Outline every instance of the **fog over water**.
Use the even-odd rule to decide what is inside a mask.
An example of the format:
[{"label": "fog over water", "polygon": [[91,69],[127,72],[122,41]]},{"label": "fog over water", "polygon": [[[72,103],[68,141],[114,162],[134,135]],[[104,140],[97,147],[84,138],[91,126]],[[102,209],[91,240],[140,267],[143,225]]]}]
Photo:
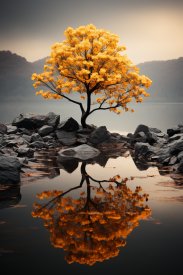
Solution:
[{"label": "fog over water", "polygon": [[[136,128],[139,124],[144,124],[151,127],[156,127],[166,132],[167,128],[174,126],[178,124],[183,124],[183,103],[154,103],[142,102],[141,104],[131,103],[128,107],[132,108],[136,111],[133,113],[121,111],[123,112],[119,115],[109,111],[97,111],[87,118],[87,124],[93,124],[99,127],[105,125],[109,131],[128,132],[134,132]],[[29,113],[46,114],[51,111],[60,114],[60,120],[70,116],[76,119],[80,123],[81,112],[79,107],[72,103],[56,101],[54,102],[44,100],[41,102],[0,102],[0,123],[8,123],[12,122],[14,118],[18,116],[22,113]]]}]

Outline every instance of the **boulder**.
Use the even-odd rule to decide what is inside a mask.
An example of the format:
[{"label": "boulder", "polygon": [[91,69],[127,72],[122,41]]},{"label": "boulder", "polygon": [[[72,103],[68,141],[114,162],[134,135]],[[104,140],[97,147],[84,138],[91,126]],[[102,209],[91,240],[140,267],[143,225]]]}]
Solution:
[{"label": "boulder", "polygon": [[[146,138],[148,143],[152,144],[156,142],[158,139],[157,135],[160,135],[162,133],[161,130],[160,130],[156,128],[151,128],[145,125],[140,124],[136,129],[132,137],[131,138],[131,143],[135,141],[137,137],[138,138],[144,138],[144,139]],[[142,136],[142,131],[145,134],[143,135]],[[142,140],[141,140],[141,141],[145,142]],[[140,137],[139,136],[140,134]]]},{"label": "boulder", "polygon": [[172,136],[169,138],[169,142],[175,141],[176,140],[183,139],[183,133],[179,133],[181,134],[176,134]]},{"label": "boulder", "polygon": [[69,118],[66,118],[59,123],[61,124],[58,124],[57,129],[60,130],[67,132],[71,132],[79,130],[79,125],[76,120],[75,120],[71,117],[67,117]]},{"label": "boulder", "polygon": [[43,136],[43,141],[46,142],[50,141],[51,140],[52,142],[53,138],[53,137],[49,135],[44,137]]},{"label": "boulder", "polygon": [[92,134],[90,133],[94,130],[86,128],[82,128],[82,129],[77,130],[77,134],[87,135]]},{"label": "boulder", "polygon": [[72,145],[76,144],[77,141],[75,135],[76,137],[76,132],[72,132],[60,131],[56,131],[56,135],[58,139],[58,141],[62,144],[66,146],[72,146]]},{"label": "boulder", "polygon": [[46,124],[53,127],[54,128],[56,128],[60,121],[60,115],[56,114],[53,112],[49,112],[46,117],[47,122]]},{"label": "boulder", "polygon": [[81,145],[74,148],[70,148],[68,149],[62,150],[58,152],[59,156],[67,158],[75,158],[83,160],[88,160],[86,159],[92,158],[100,154],[100,151],[95,148],[92,147],[86,144],[82,145]]},{"label": "boulder", "polygon": [[121,143],[123,142],[119,140],[119,139],[112,136],[110,136],[110,137],[101,143],[100,144],[101,146],[105,146],[117,144]]},{"label": "boulder", "polygon": [[31,142],[31,136],[23,134],[22,137],[23,138],[29,143]]},{"label": "boulder", "polygon": [[22,146],[20,146],[17,151],[18,155],[18,157],[24,157],[33,158],[34,156],[34,151],[32,149]]},{"label": "boulder", "polygon": [[37,133],[35,133],[31,135],[31,142],[40,141],[42,142],[43,140],[41,136]]},{"label": "boulder", "polygon": [[13,122],[12,123],[13,126],[17,126],[18,128],[35,129],[41,127],[46,124],[46,115],[40,115],[32,113],[23,113],[18,116],[19,117],[14,118]]},{"label": "boulder", "polygon": [[183,173],[183,158],[178,166],[177,170],[181,173]]},{"label": "boulder", "polygon": [[7,133],[7,126],[1,123],[0,124],[0,134],[4,134],[3,135]]},{"label": "boulder", "polygon": [[15,126],[7,126],[7,134],[15,134],[17,131],[17,127]]},{"label": "boulder", "polygon": [[31,143],[30,146],[32,148],[48,148],[48,145],[41,141],[35,141]]},{"label": "boulder", "polygon": [[24,128],[18,128],[18,132],[25,135],[31,136],[33,131],[28,130]]},{"label": "boulder", "polygon": [[182,132],[183,130],[183,125],[178,125],[176,126],[175,126],[171,128],[167,129],[167,133],[170,137],[176,134],[178,134]]},{"label": "boulder", "polygon": [[0,183],[3,184],[19,183],[20,181],[20,173],[21,165],[19,161],[16,157],[12,156],[8,156],[4,155],[5,156],[0,156]]},{"label": "boulder", "polygon": [[179,154],[179,152],[183,151],[183,140],[181,139],[182,140],[178,140],[175,144],[170,147],[170,153],[171,155],[175,155]]},{"label": "boulder", "polygon": [[53,133],[53,127],[48,125],[46,125],[42,126],[38,131],[38,134],[41,136],[45,136],[51,133],[52,131]]},{"label": "boulder", "polygon": [[181,151],[178,155],[177,157],[180,162],[183,158],[183,151]]},{"label": "boulder", "polygon": [[99,144],[101,143],[110,137],[110,133],[108,132],[106,127],[104,126],[102,126],[94,130],[92,134],[90,135],[89,140],[91,143],[95,144]]}]

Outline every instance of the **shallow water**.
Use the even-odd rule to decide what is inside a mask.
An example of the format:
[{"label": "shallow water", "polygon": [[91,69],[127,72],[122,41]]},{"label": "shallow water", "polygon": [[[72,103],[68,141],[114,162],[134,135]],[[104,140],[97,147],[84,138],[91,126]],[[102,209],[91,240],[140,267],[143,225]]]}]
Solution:
[{"label": "shallow water", "polygon": [[[93,272],[108,274],[115,271],[116,273],[123,272],[145,274],[150,270],[158,272],[179,271],[182,265],[183,223],[183,179],[180,175],[176,177],[172,173],[172,169],[162,168],[155,163],[148,167],[141,161],[136,160],[130,155],[134,153],[121,148],[114,148],[106,150],[97,157],[83,163],[71,160],[57,162],[56,152],[52,151],[47,154],[43,151],[38,152],[40,162],[31,164],[35,171],[22,176],[21,184],[7,187],[1,185],[0,196],[0,255],[1,267],[6,267],[7,272],[12,272],[18,268],[20,274],[24,274],[28,270],[37,274],[48,274],[59,271],[69,274],[77,273],[84,274]],[[64,195],[58,191],[69,192]]]}]

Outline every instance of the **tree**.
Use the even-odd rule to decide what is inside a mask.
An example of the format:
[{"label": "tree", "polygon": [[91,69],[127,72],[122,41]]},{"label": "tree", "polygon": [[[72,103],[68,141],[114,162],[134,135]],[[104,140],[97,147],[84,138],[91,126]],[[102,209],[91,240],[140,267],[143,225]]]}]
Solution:
[{"label": "tree", "polygon": [[[145,219],[152,213],[148,206],[144,206],[144,200],[147,200],[148,194],[139,195],[141,188],[137,186],[134,193],[127,187],[126,183],[129,179],[125,178],[120,181],[121,177],[117,175],[110,179],[100,181],[96,180],[86,173],[86,163],[82,163],[81,168],[81,180],[80,185],[72,188],[64,192],[55,190],[53,192],[49,191],[45,191],[41,194],[35,195],[42,200],[45,196],[49,199],[53,197],[48,203],[42,204],[34,203],[35,211],[32,211],[32,217],[43,217],[44,224],[51,233],[50,238],[51,243],[55,247],[64,249],[67,253],[65,257],[68,263],[78,262],[82,264],[87,264],[92,265],[98,261],[102,262],[106,259],[117,256],[119,252],[119,247],[125,247],[127,235],[132,232],[133,228],[138,226],[138,220]],[[85,198],[85,192],[82,192],[79,199],[74,199],[70,196],[65,198],[64,196],[72,191],[82,187],[85,180],[87,185],[87,193]],[[100,185],[98,188],[91,185],[90,180]],[[92,198],[91,190],[96,191],[97,197]],[[103,183],[109,183],[109,188],[103,188]]]},{"label": "tree", "polygon": [[[70,27],[64,32],[66,39],[61,43],[56,43],[51,47],[52,51],[49,59],[46,62],[51,65],[44,65],[44,73],[37,75],[35,72],[32,76],[32,80],[36,80],[34,87],[44,86],[50,89],[46,92],[41,91],[36,93],[42,96],[46,99],[66,99],[73,103],[78,104],[82,112],[81,121],[82,127],[87,129],[86,120],[89,115],[98,110],[109,110],[120,114],[122,110],[118,110],[119,106],[126,111],[135,112],[126,105],[131,102],[134,97],[137,103],[143,101],[142,95],[145,97],[150,96],[145,91],[144,87],[147,88],[152,84],[151,80],[143,75],[139,77],[139,71],[126,56],[119,53],[127,49],[125,46],[118,46],[119,36],[111,33],[102,29],[97,29],[91,24],[87,26],[81,26],[75,30]],[[87,106],[85,111],[82,103],[71,98],[67,95],[76,92],[81,94],[81,99],[87,101]],[[91,107],[92,105],[97,105],[92,110]],[[97,98],[93,95],[101,95]],[[104,104],[110,105],[104,108]]]}]

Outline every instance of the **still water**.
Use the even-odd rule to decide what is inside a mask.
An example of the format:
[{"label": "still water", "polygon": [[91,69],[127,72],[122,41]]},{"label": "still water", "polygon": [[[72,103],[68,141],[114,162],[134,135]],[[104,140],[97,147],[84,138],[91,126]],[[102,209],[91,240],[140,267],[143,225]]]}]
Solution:
[{"label": "still water", "polygon": [[157,163],[153,163],[148,167],[133,157],[133,151],[121,148],[107,148],[98,156],[84,162],[73,160],[57,160],[56,152],[51,150],[48,154],[43,151],[37,151],[38,163],[30,163],[35,172],[24,174],[20,185],[6,186],[1,186],[0,193],[0,254],[1,268],[5,267],[7,274],[16,270],[21,274],[33,272],[37,274],[48,274],[59,271],[64,274],[71,274],[75,273],[84,274],[110,274],[114,272],[119,275],[123,272],[143,274],[153,271],[158,273],[172,271],[176,275],[182,266],[183,226],[183,177],[174,175],[172,169],[161,168]]}]

